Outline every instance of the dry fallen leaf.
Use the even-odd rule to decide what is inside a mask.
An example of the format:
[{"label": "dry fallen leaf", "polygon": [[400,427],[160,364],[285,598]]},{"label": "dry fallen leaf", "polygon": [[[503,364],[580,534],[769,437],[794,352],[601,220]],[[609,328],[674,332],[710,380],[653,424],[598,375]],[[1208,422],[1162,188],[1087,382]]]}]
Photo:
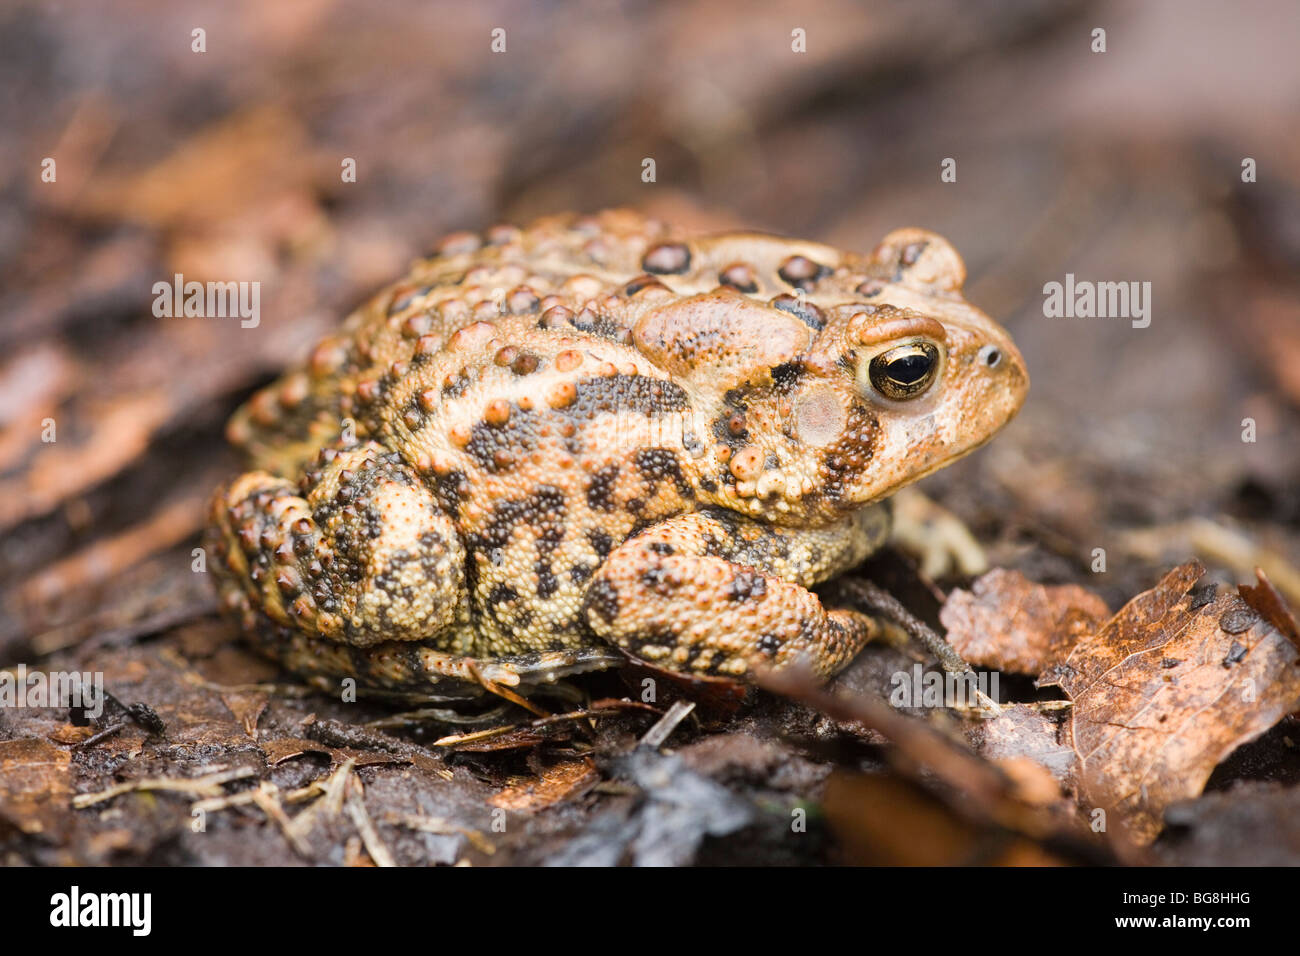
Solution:
[{"label": "dry fallen leaf", "polygon": [[1063,722],[1067,715],[1053,713],[1042,705],[1015,703],[1002,705],[998,716],[974,718],[967,720],[967,739],[980,755],[1001,765],[1029,759],[1048,772],[1059,788],[1073,788],[1076,756],[1069,743],[1062,741]]},{"label": "dry fallen leaf", "polygon": [[71,791],[70,752],[42,739],[26,738],[0,742],[0,821],[11,825],[28,834],[54,834],[70,825],[65,812]]},{"label": "dry fallen leaf", "polygon": [[333,747],[302,738],[282,737],[260,743],[259,747],[265,755],[268,765],[274,766],[289,759],[311,753],[328,756],[331,760],[331,773],[349,759],[357,766],[412,763],[411,759],[403,756],[379,752],[370,752],[349,748]]},{"label": "dry fallen leaf", "polygon": [[996,569],[975,580],[972,591],[954,590],[939,614],[949,643],[973,666],[1037,675],[1064,658],[1079,639],[1093,632],[1110,614],[1102,598],[1077,585],[1045,586],[1031,581],[1018,572]]},{"label": "dry fallen leaf", "polygon": [[845,862],[852,865],[923,866],[990,865],[1019,866],[1061,865],[1070,861],[1014,831],[989,831],[951,811],[943,802],[914,783],[886,774],[866,774],[837,771],[829,777],[822,807],[831,828],[839,838]]},{"label": "dry fallen leaf", "polygon": [[234,717],[240,724],[248,736],[256,740],[257,736],[257,725],[270,700],[267,694],[258,692],[251,693],[228,692],[221,694],[221,700]]},{"label": "dry fallen leaf", "polygon": [[528,811],[538,810],[586,792],[600,780],[600,774],[589,757],[558,762],[546,768],[537,776],[513,778],[508,786],[489,799],[488,804],[508,810]]},{"label": "dry fallen leaf", "polygon": [[1259,583],[1255,586],[1239,585],[1238,590],[1240,597],[1274,627],[1300,648],[1300,627],[1283,598],[1277,592],[1262,569],[1256,567],[1255,572]]},{"label": "dry fallen leaf", "polygon": [[1095,634],[1080,641],[1056,671],[1039,683],[1059,687],[1075,702],[1065,736],[1078,756],[1079,804],[1085,811],[1100,807],[1117,814],[1134,839],[1147,844],[1161,831],[1163,810],[1173,802],[1199,795],[1215,766],[1238,747],[1260,735],[1300,705],[1300,654],[1289,640],[1236,595],[1194,585],[1205,571],[1198,561],[1171,570],[1154,588],[1134,598]]},{"label": "dry fallen leaf", "polygon": [[56,744],[69,745],[74,745],[82,743],[99,731],[92,725],[78,726],[69,723],[65,723],[46,736]]}]

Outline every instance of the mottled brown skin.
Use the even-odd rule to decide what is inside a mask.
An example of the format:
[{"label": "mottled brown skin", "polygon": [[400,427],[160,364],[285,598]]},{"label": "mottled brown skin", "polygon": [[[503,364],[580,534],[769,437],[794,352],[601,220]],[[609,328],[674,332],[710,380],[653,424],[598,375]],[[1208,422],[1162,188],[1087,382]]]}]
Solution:
[{"label": "mottled brown skin", "polygon": [[[961,297],[965,266],[946,240],[917,228],[895,231],[868,258],[814,243],[743,233],[691,239],[633,213],[616,211],[450,236],[404,280],[379,294],[316,348],[307,364],[256,395],[233,419],[228,433],[255,468],[221,489],[213,501],[211,538],[224,601],[248,633],[294,670],[319,681],[351,676],[373,686],[438,691],[486,680],[533,684],[622,660],[619,650],[668,670],[743,678],[760,669],[805,666],[825,678],[844,666],[880,629],[866,614],[825,608],[808,588],[858,563],[888,536],[888,495],[984,443],[1017,412],[1029,383],[1022,360],[1004,330]],[[917,341],[937,346],[938,372],[925,393],[903,400],[885,399],[866,372],[872,356]]]}]

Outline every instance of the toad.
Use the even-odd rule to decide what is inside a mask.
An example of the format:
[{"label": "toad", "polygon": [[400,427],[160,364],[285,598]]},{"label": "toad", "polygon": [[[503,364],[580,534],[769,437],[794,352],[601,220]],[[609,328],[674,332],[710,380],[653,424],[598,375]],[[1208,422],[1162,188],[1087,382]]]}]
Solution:
[{"label": "toad", "polygon": [[962,297],[965,264],[945,239],[916,227],[892,231],[869,256],[748,231],[695,238],[626,210],[450,235],[405,278],[372,298],[295,368],[239,409],[227,430],[252,467],[215,494],[208,539],[224,605],[248,636],[294,671],[319,683],[350,676],[369,686],[437,692],[485,681],[528,687],[633,658],[681,674],[748,680],[761,671],[801,667],[826,680],[883,630],[881,620],[859,610],[826,607],[810,588],[858,564],[890,535],[890,495],[981,446],[1016,414],[1029,384],[1022,358],[1004,329]]}]

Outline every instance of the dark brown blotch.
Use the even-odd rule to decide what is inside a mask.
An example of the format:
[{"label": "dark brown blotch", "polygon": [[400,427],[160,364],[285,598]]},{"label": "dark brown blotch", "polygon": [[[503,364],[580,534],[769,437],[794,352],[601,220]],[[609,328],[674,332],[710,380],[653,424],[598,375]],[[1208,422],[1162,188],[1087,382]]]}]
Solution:
[{"label": "dark brown blotch", "polygon": [[666,448],[649,448],[638,451],[634,458],[634,464],[647,484],[653,489],[662,481],[671,480],[679,496],[686,499],[694,499],[695,492],[683,473],[678,455]]},{"label": "dark brown blotch", "polygon": [[607,624],[611,623],[617,617],[619,606],[619,599],[617,589],[607,580],[602,578],[594,582],[588,589],[584,603],[585,610],[596,612]]},{"label": "dark brown blotch", "polygon": [[650,288],[655,288],[666,289],[667,287],[659,280],[653,276],[648,274],[644,274],[629,281],[624,288],[624,293],[631,298],[640,292]]},{"label": "dark brown blotch", "polygon": [[793,255],[784,260],[778,269],[778,276],[788,284],[805,291],[812,289],[818,280],[830,273],[830,269],[802,255]]},{"label": "dark brown blotch", "polygon": [[496,473],[512,467],[537,448],[539,442],[536,412],[524,411],[515,406],[510,409],[510,416],[503,424],[492,424],[487,421],[478,422],[472,427],[470,439],[465,448],[466,452],[479,464],[490,472]]},{"label": "dark brown blotch", "polygon": [[588,505],[592,510],[608,512],[614,511],[615,505],[613,494],[613,489],[620,470],[618,464],[611,464],[600,469],[594,473],[586,488],[586,498]]},{"label": "dark brown blotch", "polygon": [[825,325],[825,315],[816,305],[790,293],[782,293],[769,301],[772,306],[797,318],[810,328],[819,332]]},{"label": "dark brown blotch", "polygon": [[758,284],[755,271],[749,264],[737,262],[728,266],[719,273],[719,281],[721,285],[726,286],[746,294],[752,294],[758,292]]},{"label": "dark brown blotch", "polygon": [[605,531],[601,529],[590,529],[586,532],[586,536],[594,552],[603,560],[610,554],[614,544],[612,537]]},{"label": "dark brown blotch", "polygon": [[690,270],[691,256],[688,246],[683,243],[660,243],[647,251],[642,261],[642,267],[645,272],[658,275],[669,274],[682,274]]},{"label": "dark brown blotch", "polygon": [[683,411],[687,406],[687,395],[682,387],[673,382],[646,376],[620,374],[588,377],[578,382],[576,399],[568,408],[569,414],[575,418],[588,419],[602,413],[639,413],[652,418]]}]

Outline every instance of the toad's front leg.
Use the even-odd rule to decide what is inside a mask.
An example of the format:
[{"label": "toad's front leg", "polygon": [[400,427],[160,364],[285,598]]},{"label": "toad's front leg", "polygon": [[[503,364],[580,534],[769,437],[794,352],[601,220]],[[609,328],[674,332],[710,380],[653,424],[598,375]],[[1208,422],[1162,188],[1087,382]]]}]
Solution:
[{"label": "toad's front leg", "polygon": [[888,535],[888,512],[877,507],[829,529],[788,529],[762,523],[720,510],[706,510],[671,518],[639,534],[613,551],[589,584],[585,605],[587,621],[597,634],[636,657],[663,668],[697,674],[742,677],[757,671],[803,667],[825,680],[845,666],[865,644],[881,635],[883,625],[865,614],[849,610],[827,610],[807,587],[857,563]]}]

